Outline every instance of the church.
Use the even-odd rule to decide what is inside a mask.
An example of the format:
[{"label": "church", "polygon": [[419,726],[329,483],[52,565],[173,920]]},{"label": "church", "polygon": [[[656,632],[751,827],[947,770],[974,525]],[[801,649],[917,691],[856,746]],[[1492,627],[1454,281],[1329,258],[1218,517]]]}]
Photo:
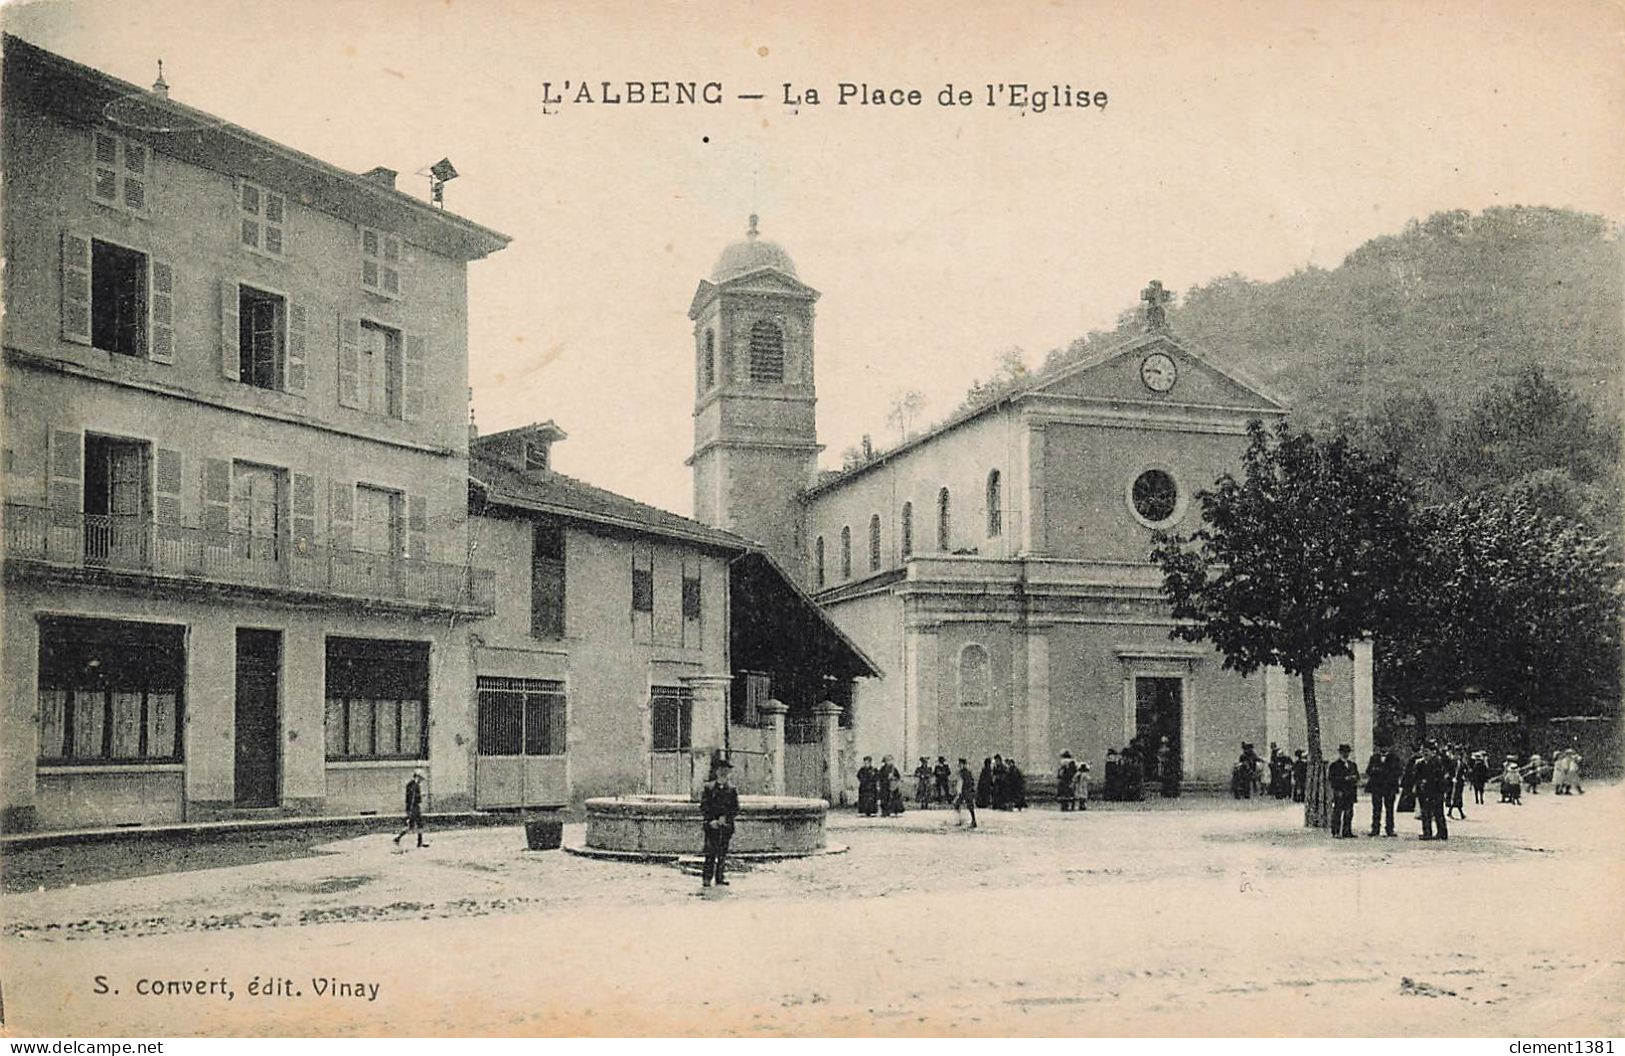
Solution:
[{"label": "church", "polygon": [[[839,754],[849,795],[860,757],[892,754],[906,773],[919,757],[979,760],[995,753],[1016,758],[1041,787],[1063,749],[1093,766],[1098,780],[1105,753],[1142,734],[1168,739],[1184,782],[1195,787],[1225,782],[1244,742],[1290,750],[1307,745],[1299,682],[1276,669],[1241,678],[1208,644],[1176,642],[1158,571],[1148,559],[1153,531],[1190,532],[1201,523],[1195,493],[1241,465],[1249,420],[1273,423],[1289,413],[1279,399],[1168,329],[1160,282],[1147,288],[1145,331],[1087,362],[1036,376],[1023,386],[840,472],[817,471],[815,289],[802,280],[788,251],[761,236],[753,216],[745,238],[727,246],[691,301],[696,366],[692,468],[695,519],[758,541],[884,673],[854,689]],[[1363,759],[1373,743],[1371,645],[1362,642],[1351,659],[1325,665],[1317,688],[1324,744],[1349,742]],[[819,730],[802,700],[790,703],[789,729]]]}]

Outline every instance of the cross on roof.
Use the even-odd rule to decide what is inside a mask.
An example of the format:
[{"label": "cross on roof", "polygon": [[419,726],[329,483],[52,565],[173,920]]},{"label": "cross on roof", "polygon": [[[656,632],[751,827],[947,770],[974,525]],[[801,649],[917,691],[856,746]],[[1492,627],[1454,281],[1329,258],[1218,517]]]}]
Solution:
[{"label": "cross on roof", "polygon": [[1141,294],[1141,299],[1145,303],[1146,329],[1152,332],[1165,331],[1169,329],[1166,316],[1166,306],[1172,299],[1172,293],[1164,289],[1160,280],[1152,280]]}]

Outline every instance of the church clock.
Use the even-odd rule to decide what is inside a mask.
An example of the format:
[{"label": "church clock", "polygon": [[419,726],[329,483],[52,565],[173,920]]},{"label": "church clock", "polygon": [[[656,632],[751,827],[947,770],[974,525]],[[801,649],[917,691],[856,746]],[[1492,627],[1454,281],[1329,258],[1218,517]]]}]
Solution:
[{"label": "church clock", "polygon": [[1159,351],[1152,353],[1144,358],[1140,366],[1140,376],[1143,383],[1149,390],[1159,393],[1166,393],[1173,388],[1177,380],[1177,365],[1167,353]]}]

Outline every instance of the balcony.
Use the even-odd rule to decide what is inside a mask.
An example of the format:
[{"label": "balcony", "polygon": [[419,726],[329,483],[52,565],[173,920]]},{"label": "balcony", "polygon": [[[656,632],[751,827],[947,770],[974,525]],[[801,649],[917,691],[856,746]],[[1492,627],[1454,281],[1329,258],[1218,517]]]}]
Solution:
[{"label": "balcony", "polygon": [[79,513],[7,503],[4,508],[4,553],[10,574],[25,572],[79,579],[135,580],[184,588],[219,588],[298,599],[317,604],[339,601],[398,610],[440,611],[489,616],[495,609],[495,573],[491,570],[318,545],[175,525],[158,525],[144,519]]}]

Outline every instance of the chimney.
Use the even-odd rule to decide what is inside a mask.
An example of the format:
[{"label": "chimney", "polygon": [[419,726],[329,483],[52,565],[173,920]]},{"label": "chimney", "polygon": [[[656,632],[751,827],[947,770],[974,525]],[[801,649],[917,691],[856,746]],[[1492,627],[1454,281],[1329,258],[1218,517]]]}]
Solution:
[{"label": "chimney", "polygon": [[874,458],[874,452],[871,435],[865,433],[862,437],[862,447],[863,457],[867,460]]},{"label": "chimney", "polygon": [[383,166],[377,166],[362,174],[367,179],[393,190],[396,185],[397,171]]},{"label": "chimney", "polygon": [[168,98],[169,92],[169,86],[163,76],[163,68],[162,59],[157,60],[158,72],[157,78],[153,84],[151,89],[154,94],[162,98]]}]

